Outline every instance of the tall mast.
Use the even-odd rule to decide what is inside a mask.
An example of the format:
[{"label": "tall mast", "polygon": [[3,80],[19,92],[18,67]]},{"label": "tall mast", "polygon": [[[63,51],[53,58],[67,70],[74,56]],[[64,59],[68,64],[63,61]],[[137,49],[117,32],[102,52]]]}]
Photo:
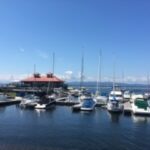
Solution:
[{"label": "tall mast", "polygon": [[[55,53],[53,51],[52,58],[52,73],[54,76],[54,72],[55,70],[54,71],[55,67]],[[49,79],[47,90],[47,96],[49,91],[50,85],[50,81]],[[52,87],[54,85],[51,85],[51,89]]]},{"label": "tall mast", "polygon": [[52,70],[53,76],[55,72],[55,53],[53,51],[52,59],[53,57],[53,61],[52,66],[53,64],[52,68],[54,68]]},{"label": "tall mast", "polygon": [[102,53],[100,49],[99,53],[99,57],[98,68],[97,83],[97,95],[98,93],[101,94],[101,70],[102,58],[101,60],[102,56]]},{"label": "tall mast", "polygon": [[149,86],[150,82],[149,73],[147,75],[147,91],[149,94],[150,90],[150,84]]},{"label": "tall mast", "polygon": [[80,84],[80,91],[83,85],[84,75],[83,76],[84,72],[84,53],[82,53],[81,64],[81,71]]},{"label": "tall mast", "polygon": [[124,71],[122,73],[122,90],[125,86],[123,85],[125,84],[125,80]]},{"label": "tall mast", "polygon": [[34,79],[33,88],[33,92],[35,90],[36,80],[36,64],[34,64],[34,74],[33,75]]},{"label": "tall mast", "polygon": [[113,91],[115,91],[115,62],[113,62]]},{"label": "tall mast", "polygon": [[34,64],[34,75],[36,72],[36,64]]}]

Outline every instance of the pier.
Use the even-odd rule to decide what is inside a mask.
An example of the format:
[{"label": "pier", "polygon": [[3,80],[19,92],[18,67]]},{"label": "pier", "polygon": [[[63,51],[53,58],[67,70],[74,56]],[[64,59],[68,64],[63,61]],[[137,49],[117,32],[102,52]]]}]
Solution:
[{"label": "pier", "polygon": [[6,101],[0,101],[0,106],[6,106],[15,104],[19,104],[20,102],[20,100],[9,99]]},{"label": "pier", "polygon": [[[56,105],[62,105],[67,106],[71,106],[81,103],[77,100],[69,100],[68,97],[63,97],[61,98],[57,98],[56,101]],[[99,107],[106,106],[102,103],[98,103],[94,106]]]}]

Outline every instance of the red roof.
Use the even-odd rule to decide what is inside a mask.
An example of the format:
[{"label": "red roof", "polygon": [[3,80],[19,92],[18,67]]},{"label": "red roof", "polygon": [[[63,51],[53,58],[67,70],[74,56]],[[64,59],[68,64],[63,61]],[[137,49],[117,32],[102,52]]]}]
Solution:
[{"label": "red roof", "polygon": [[36,79],[33,75],[32,77],[29,77],[21,81],[24,82],[64,82],[64,81],[55,76],[51,77],[44,76],[36,77]]}]

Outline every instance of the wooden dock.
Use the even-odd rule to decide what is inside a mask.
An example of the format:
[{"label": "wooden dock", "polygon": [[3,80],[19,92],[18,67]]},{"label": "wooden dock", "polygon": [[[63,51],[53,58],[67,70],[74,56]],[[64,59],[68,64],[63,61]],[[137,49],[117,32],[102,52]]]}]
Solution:
[{"label": "wooden dock", "polygon": [[6,106],[15,104],[19,104],[20,102],[20,100],[9,99],[5,101],[0,101],[0,106]]},{"label": "wooden dock", "polygon": [[[57,98],[56,101],[56,105],[70,106],[71,106],[81,103],[77,100],[69,100],[68,97],[64,97],[60,98]],[[99,107],[100,107],[104,106],[103,102],[102,104],[98,103],[94,106]]]}]

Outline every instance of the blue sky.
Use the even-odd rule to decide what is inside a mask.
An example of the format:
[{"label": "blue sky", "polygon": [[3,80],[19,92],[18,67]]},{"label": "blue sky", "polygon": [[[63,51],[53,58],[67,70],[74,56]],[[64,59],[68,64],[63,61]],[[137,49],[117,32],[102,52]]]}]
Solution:
[{"label": "blue sky", "polygon": [[55,52],[56,58],[55,73],[63,77],[78,76],[81,67],[81,57],[82,51],[84,51],[85,59],[85,76],[90,80],[95,80],[97,75],[98,55],[99,49],[102,49],[103,57],[103,65],[102,70],[104,79],[111,79],[113,72],[113,63],[115,57],[116,69],[116,74],[117,78],[121,77],[124,71],[125,78],[136,81],[140,81],[144,80],[148,72],[150,72],[149,65],[150,67],[150,18],[149,20],[150,12],[150,0],[70,0],[0,0],[0,50],[1,54],[0,67],[0,78],[13,76],[13,77],[30,74],[32,73],[34,64],[36,63],[37,71],[41,73],[47,73],[52,67],[52,53]]}]

